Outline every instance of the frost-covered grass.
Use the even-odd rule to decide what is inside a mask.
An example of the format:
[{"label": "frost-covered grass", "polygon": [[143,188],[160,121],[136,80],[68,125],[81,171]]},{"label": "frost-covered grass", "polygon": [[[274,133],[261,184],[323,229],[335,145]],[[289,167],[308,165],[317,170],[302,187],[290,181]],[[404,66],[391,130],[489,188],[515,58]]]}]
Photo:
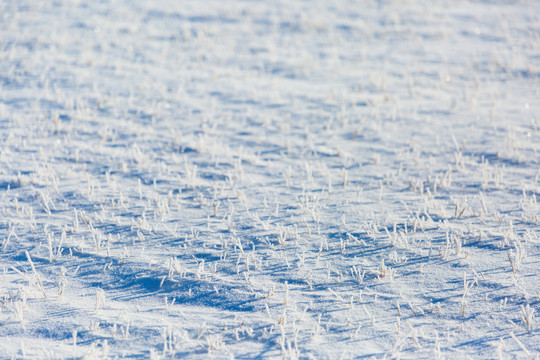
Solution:
[{"label": "frost-covered grass", "polygon": [[540,208],[537,201],[540,193],[540,7],[537,2],[439,1],[224,1],[186,2],[114,0],[37,2],[3,0],[0,9],[0,358],[330,358],[538,358],[540,351]]}]

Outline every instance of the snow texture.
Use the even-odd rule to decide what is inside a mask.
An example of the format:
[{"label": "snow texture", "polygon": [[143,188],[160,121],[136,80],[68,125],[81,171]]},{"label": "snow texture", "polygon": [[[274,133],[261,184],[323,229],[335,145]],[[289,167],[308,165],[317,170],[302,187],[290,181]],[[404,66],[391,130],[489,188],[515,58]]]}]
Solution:
[{"label": "snow texture", "polygon": [[0,0],[0,355],[1,359],[114,358],[290,358],[313,359],[389,358],[537,358],[540,353],[540,214],[538,202],[540,191],[540,3],[535,1],[232,1],[60,0],[56,1]]}]

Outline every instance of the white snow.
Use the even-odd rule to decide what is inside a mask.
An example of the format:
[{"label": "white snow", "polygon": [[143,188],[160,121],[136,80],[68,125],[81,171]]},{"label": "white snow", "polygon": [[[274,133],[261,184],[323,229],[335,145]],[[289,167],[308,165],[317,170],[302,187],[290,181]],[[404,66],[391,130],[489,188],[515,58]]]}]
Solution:
[{"label": "white snow", "polygon": [[540,208],[537,201],[540,193],[540,3],[532,1],[232,1],[57,0],[48,2],[0,0],[0,358],[81,358],[299,358],[303,359],[398,358],[539,358],[540,354]]}]

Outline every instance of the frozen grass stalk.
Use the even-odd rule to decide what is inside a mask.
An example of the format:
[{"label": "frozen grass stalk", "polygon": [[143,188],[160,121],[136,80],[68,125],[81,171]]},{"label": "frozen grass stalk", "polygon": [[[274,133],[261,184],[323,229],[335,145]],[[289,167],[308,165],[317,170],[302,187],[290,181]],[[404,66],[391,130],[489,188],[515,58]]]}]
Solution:
[{"label": "frozen grass stalk", "polygon": [[521,304],[522,321],[527,330],[530,332],[533,330],[534,326],[535,315],[534,317],[535,310],[533,307],[532,309],[528,303],[525,307]]},{"label": "frozen grass stalk", "polygon": [[42,293],[45,299],[47,296],[42,284],[41,280],[33,262],[28,251],[25,251],[26,256],[31,266],[33,272],[35,276],[38,283],[38,287],[39,289]]}]

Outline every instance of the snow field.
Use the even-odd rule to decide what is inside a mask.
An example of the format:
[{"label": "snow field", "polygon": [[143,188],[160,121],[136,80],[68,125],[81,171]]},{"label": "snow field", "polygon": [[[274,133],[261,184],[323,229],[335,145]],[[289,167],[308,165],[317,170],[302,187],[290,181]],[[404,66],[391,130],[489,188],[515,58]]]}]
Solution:
[{"label": "snow field", "polygon": [[0,1],[0,358],[316,358],[538,358],[540,351],[538,312],[540,304],[539,180],[540,10],[535,2],[273,1],[146,2],[142,1],[59,1],[48,3]]}]

